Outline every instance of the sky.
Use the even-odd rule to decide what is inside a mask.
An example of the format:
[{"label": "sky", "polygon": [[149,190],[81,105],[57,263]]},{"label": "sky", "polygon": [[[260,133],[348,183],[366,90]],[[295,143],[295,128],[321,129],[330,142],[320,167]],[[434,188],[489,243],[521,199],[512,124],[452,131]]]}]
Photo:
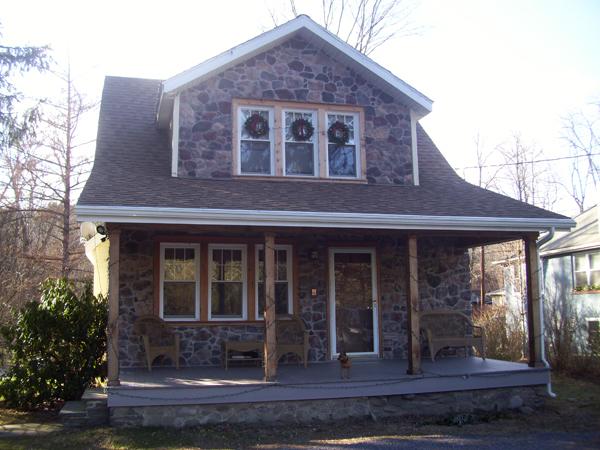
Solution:
[{"label": "sky", "polygon": [[[417,7],[411,20],[422,28],[419,35],[391,40],[371,55],[374,60],[434,100],[433,112],[422,120],[423,125],[454,168],[472,166],[475,159],[474,137],[478,134],[490,152],[516,132],[551,157],[565,155],[567,151],[561,137],[561,118],[600,98],[600,1],[594,0],[414,0]],[[28,45],[50,45],[56,62],[63,65],[69,59],[77,86],[91,101],[100,99],[104,75],[166,79],[273,27],[268,8],[278,12],[282,20],[288,3],[282,0],[156,1],[106,0],[102,2],[86,2],[14,0],[3,5],[0,17],[3,44]],[[296,0],[299,11],[318,19],[321,0]],[[36,77],[27,86],[27,93],[42,94],[50,89],[46,78]],[[91,117],[81,131],[81,142],[94,138],[97,117]],[[573,205],[563,200],[553,208],[558,212],[574,214]]]}]

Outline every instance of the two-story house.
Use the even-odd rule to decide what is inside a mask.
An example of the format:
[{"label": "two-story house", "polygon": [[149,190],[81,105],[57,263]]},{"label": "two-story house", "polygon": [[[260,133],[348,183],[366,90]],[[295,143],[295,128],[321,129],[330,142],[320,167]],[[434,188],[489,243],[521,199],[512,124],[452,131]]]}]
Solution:
[{"label": "two-story house", "polygon": [[[544,367],[538,290],[536,238],[542,229],[571,227],[572,220],[472,185],[457,176],[418,122],[432,110],[432,100],[303,15],[166,80],[107,77],[104,86],[94,167],[76,207],[79,221],[104,224],[108,232],[110,266],[109,295],[109,402],[113,423],[164,423],[170,419],[147,412],[154,408],[184,404],[196,407],[187,422],[234,420],[197,405],[238,404],[250,411],[252,402],[286,401],[300,412],[302,401],[422,393],[472,391],[476,389],[520,389],[543,386],[550,381],[548,369]],[[530,365],[509,365],[473,357],[421,363],[420,312],[432,310],[470,311],[469,247],[517,239],[525,240],[528,248]],[[178,370],[167,368],[146,369],[146,350],[135,325],[139,317],[157,316],[165,328],[178,336]],[[276,364],[301,360],[303,355],[277,354],[277,324],[299,319],[306,334],[308,368]],[[339,385],[336,357],[346,351],[354,361],[349,384]],[[225,373],[220,367],[236,358],[262,360],[264,368],[230,367]],[[331,414],[361,414],[367,410],[330,403]],[[492,372],[507,375],[467,380],[466,374]],[[252,352],[238,342],[258,342],[265,347]],[[443,382],[430,374],[447,372]],[[163,365],[174,365],[173,358],[162,358]],[[385,379],[384,386],[364,382]],[[424,364],[437,364],[424,372]]]}]

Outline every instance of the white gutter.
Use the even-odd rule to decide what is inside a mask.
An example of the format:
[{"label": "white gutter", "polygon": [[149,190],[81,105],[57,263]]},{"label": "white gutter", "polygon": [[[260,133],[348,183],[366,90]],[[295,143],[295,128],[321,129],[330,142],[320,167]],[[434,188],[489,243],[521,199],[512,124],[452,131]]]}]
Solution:
[{"label": "white gutter", "polygon": [[552,227],[561,228],[570,228],[576,224],[570,219],[550,219],[450,216],[379,214],[318,212],[265,210],[244,210],[142,207],[76,205],[77,221],[104,222],[200,225],[301,227],[334,228],[395,229],[427,230],[518,231],[524,232],[544,230]]},{"label": "white gutter", "polygon": [[[538,281],[540,285],[541,297],[539,304],[541,321],[540,322],[541,350],[540,359],[547,369],[552,369],[551,368],[546,358],[545,351],[545,328],[544,324],[545,320],[544,314],[545,292],[545,282],[543,274],[543,268],[540,255],[538,251]],[[548,230],[548,233],[536,241],[538,249],[553,238],[555,233],[555,228],[553,227]],[[551,398],[555,398],[556,394],[552,390],[551,381],[547,383],[547,393]]]}]

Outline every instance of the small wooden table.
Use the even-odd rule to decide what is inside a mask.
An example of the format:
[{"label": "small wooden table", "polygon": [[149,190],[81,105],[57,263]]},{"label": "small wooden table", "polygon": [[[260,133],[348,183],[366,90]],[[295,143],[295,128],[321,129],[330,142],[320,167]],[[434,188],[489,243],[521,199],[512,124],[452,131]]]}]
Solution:
[{"label": "small wooden table", "polygon": [[[225,349],[224,348],[225,355],[224,359],[225,369],[227,370],[230,361],[262,361],[263,349],[264,343],[260,341],[226,341],[224,345]],[[241,355],[237,357],[235,355],[230,357],[230,352],[238,352],[242,353],[256,351],[258,355],[258,357],[245,356]]]}]

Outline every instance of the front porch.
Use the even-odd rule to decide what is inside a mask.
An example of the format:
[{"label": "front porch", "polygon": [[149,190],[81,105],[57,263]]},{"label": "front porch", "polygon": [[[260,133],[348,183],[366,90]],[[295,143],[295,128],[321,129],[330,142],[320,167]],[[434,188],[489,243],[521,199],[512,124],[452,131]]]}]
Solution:
[{"label": "front porch", "polygon": [[227,370],[216,367],[188,368],[177,370],[170,368],[155,368],[151,373],[144,369],[121,370],[121,386],[109,388],[108,406],[112,408],[171,405],[205,405],[335,399],[369,397],[396,396],[510,388],[529,386],[542,386],[550,382],[550,369],[529,367],[525,364],[471,357],[448,357],[432,362],[426,359],[422,363],[422,375],[407,375],[408,364],[406,360],[354,359],[350,380],[341,380],[338,361],[311,363],[306,369],[293,364],[279,365],[277,382],[264,382],[264,370],[259,367],[237,367]]}]

